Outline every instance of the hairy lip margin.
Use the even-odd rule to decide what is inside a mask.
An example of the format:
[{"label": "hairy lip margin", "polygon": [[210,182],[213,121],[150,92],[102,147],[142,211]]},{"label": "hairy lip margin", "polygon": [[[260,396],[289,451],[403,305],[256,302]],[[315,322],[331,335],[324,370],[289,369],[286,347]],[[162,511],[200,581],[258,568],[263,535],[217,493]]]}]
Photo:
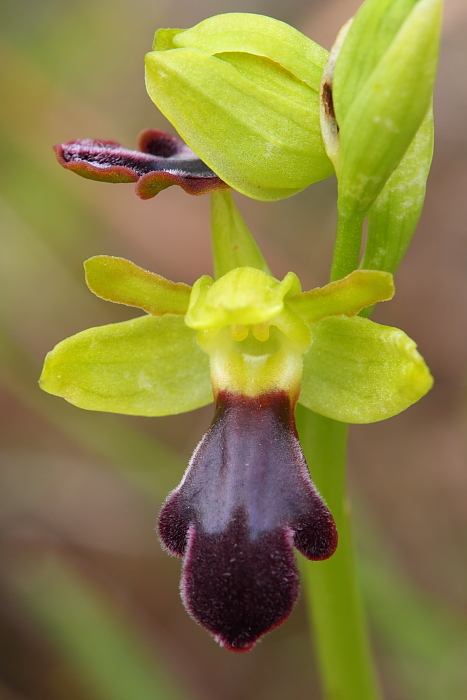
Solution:
[{"label": "hairy lip margin", "polygon": [[250,650],[262,635],[280,625],[291,613],[299,592],[299,580],[293,549],[293,545],[308,559],[322,560],[332,555],[337,545],[337,534],[333,518],[311,481],[295,428],[294,402],[285,391],[270,392],[253,398],[220,391],[217,398],[215,416],[207,433],[195,451],[181,484],[168,498],[159,515],[159,534],[164,545],[171,553],[184,558],[181,587],[183,601],[189,613],[227,649],[238,652]]}]

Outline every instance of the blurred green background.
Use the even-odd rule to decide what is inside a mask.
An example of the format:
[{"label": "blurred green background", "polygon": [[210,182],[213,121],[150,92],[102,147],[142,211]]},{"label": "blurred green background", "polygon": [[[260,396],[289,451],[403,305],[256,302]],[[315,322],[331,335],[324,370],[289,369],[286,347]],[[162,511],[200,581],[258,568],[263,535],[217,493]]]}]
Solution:
[{"label": "blurred green background", "polygon": [[[39,391],[37,381],[44,355],[60,340],[87,327],[127,319],[136,313],[94,298],[84,284],[82,261],[95,254],[120,255],[172,279],[189,283],[211,270],[208,197],[193,198],[174,187],[145,202],[136,198],[132,185],[111,185],[84,180],[58,167],[51,146],[75,138],[116,139],[131,148],[144,127],[171,129],[145,94],[142,59],[158,26],[190,26],[212,14],[229,11],[261,12],[289,22],[329,49],[339,28],[357,9],[359,0],[98,0],[3,0],[0,6],[0,544],[0,700],[256,700],[320,700],[319,683],[302,599],[287,623],[266,638],[248,655],[233,655],[220,649],[185,613],[178,595],[180,562],[161,552],[154,529],[161,500],[178,482],[190,454],[210,421],[211,408],[171,418],[141,419],[85,412]],[[401,327],[416,340],[436,379],[434,390],[417,405],[390,421],[352,429],[349,480],[355,514],[362,582],[374,646],[387,700],[464,700],[467,696],[467,471],[466,467],[467,283],[467,81],[467,7],[464,0],[448,0],[435,105],[437,139],[425,210],[416,237],[396,278],[397,296],[376,310],[375,320]],[[307,288],[326,283],[333,241],[335,184],[332,178],[289,200],[265,205],[238,197],[238,203],[278,277],[293,269]]]}]

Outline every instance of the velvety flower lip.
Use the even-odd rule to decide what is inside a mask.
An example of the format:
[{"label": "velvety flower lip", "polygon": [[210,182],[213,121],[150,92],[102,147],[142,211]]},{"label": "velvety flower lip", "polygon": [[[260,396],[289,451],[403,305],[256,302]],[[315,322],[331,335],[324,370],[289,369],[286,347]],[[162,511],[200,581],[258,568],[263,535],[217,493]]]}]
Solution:
[{"label": "velvety flower lip", "polygon": [[138,150],[131,150],[123,148],[120,143],[109,140],[75,140],[53,146],[58,160],[63,167],[89,179],[115,183],[123,183],[136,182],[136,194],[143,199],[152,198],[162,190],[172,185],[179,185],[189,194],[197,195],[206,194],[216,190],[230,188],[211,169],[207,167],[183,141],[163,131],[148,129],[139,134]]},{"label": "velvety flower lip", "polygon": [[253,398],[220,390],[216,400],[216,412],[210,428],[196,450],[180,486],[168,497],[159,517],[159,534],[168,551],[184,558],[182,581],[182,596],[189,613],[229,650],[239,652],[249,651],[262,635],[281,624],[290,613],[298,596],[299,580],[292,545],[310,560],[322,560],[332,555],[337,545],[337,534],[333,518],[311,481],[295,428],[294,411],[295,399],[280,389]]},{"label": "velvety flower lip", "polygon": [[[228,269],[215,280],[204,274],[192,287],[176,284],[123,259],[98,255],[86,262],[86,280],[91,290],[101,298],[143,309],[146,316],[81,332],[62,342],[48,355],[41,378],[42,388],[88,410],[103,410],[131,415],[162,416],[194,409],[215,401],[216,411],[210,428],[196,449],[180,486],[168,497],[159,517],[159,534],[167,550],[184,559],[181,585],[183,601],[189,613],[227,649],[238,652],[250,650],[262,635],[282,623],[290,613],[298,594],[298,576],[292,546],[312,561],[331,557],[338,542],[333,518],[313,486],[298,439],[294,418],[295,401],[332,419],[356,423],[374,422],[398,414],[423,396],[432,386],[431,376],[413,341],[401,331],[356,316],[361,309],[391,298],[395,290],[389,273],[360,269],[321,288],[303,292],[298,277],[289,272],[281,282],[259,267],[232,266],[228,255],[223,264]],[[225,244],[233,248],[240,239],[227,236]],[[216,192],[213,199],[230,199],[230,193]],[[262,259],[253,248],[253,258],[260,264]]]}]

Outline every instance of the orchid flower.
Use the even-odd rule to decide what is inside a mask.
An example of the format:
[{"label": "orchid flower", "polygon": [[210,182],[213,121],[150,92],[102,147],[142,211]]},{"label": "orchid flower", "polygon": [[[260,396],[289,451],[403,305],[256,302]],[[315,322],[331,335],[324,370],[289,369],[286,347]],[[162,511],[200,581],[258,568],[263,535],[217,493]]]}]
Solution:
[{"label": "orchid flower", "polygon": [[[359,70],[360,84],[351,71],[360,41],[366,40],[358,19],[351,31],[344,30],[331,54],[291,27],[270,18],[239,13],[215,16],[188,30],[159,30],[145,63],[148,94],[188,144],[163,132],[143,131],[137,151],[129,151],[113,141],[74,141],[56,147],[57,159],[66,168],[90,178],[112,182],[136,182],[136,193],[145,200],[174,183],[193,195],[213,192],[213,239],[215,279],[203,275],[193,286],[172,282],[120,258],[98,256],[85,262],[87,286],[101,298],[143,309],[147,315],[126,322],[87,330],[60,343],[47,357],[41,379],[42,388],[82,408],[158,417],[190,410],[215,401],[214,419],[191,459],[181,484],[168,497],[159,516],[159,532],[164,548],[183,559],[182,597],[188,612],[230,651],[249,651],[261,636],[278,625],[290,614],[300,589],[293,547],[311,561],[329,558],[338,546],[334,519],[312,482],[298,438],[294,414],[297,402],[328,418],[353,424],[382,420],[403,411],[429,391],[433,380],[413,341],[398,329],[382,326],[358,315],[361,310],[393,296],[392,274],[374,269],[357,269],[363,217],[369,212],[368,267],[396,266],[411,237],[423,199],[424,185],[416,176],[414,162],[426,173],[431,157],[432,118],[429,110],[437,55],[438,7],[432,0],[421,0],[413,13],[408,6],[378,39],[379,52]],[[337,175],[339,223],[332,283],[303,293],[299,279],[290,271],[281,282],[273,276],[235,208],[229,193],[218,191],[232,187],[254,199],[273,200],[289,196],[335,171]],[[411,56],[415,67],[407,84],[406,62]]]},{"label": "orchid flower", "polygon": [[[162,416],[191,410],[215,401],[214,420],[193,454],[181,484],[168,497],[159,516],[159,533],[165,549],[183,559],[182,597],[188,612],[230,651],[248,651],[262,635],[279,625],[290,614],[300,589],[293,547],[310,560],[322,560],[332,555],[338,543],[333,517],[311,481],[295,427],[294,410],[297,401],[319,413],[341,421],[364,423],[385,419],[407,408],[428,391],[433,380],[415,345],[402,331],[356,316],[361,309],[392,297],[394,290],[390,273],[360,270],[326,286],[303,292],[296,274],[289,272],[281,282],[271,275],[258,250],[248,253],[256,265],[233,267],[218,257],[216,280],[204,275],[192,286],[172,282],[119,257],[97,256],[84,263],[88,287],[101,298],[141,308],[146,314],[129,321],[86,330],[58,344],[47,357],[41,379],[42,388],[82,408],[146,416]],[[218,192],[216,198],[227,203],[229,194]]]}]

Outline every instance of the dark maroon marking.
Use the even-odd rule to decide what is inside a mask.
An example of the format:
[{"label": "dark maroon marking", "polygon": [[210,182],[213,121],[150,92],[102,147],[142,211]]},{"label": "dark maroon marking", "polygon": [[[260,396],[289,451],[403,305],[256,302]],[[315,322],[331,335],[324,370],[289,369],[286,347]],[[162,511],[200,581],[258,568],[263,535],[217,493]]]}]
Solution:
[{"label": "dark maroon marking", "polygon": [[271,393],[252,398],[221,391],[217,397],[215,417],[208,431],[194,453],[182,483],[168,498],[159,516],[159,533],[164,546],[174,554],[184,557],[182,580],[182,596],[188,611],[228,649],[234,651],[249,651],[261,636],[283,622],[290,613],[298,594],[298,577],[292,545],[308,558],[314,560],[326,559],[333,554],[337,545],[337,534],[333,518],[312,484],[296,431],[294,415],[294,401],[284,392]]},{"label": "dark maroon marking", "polygon": [[191,151],[183,141],[167,133],[154,130],[146,130],[139,136],[139,150],[135,151],[123,148],[119,143],[113,141],[91,140],[82,140],[72,141],[54,146],[58,161],[64,167],[86,178],[107,182],[118,183],[136,182],[136,194],[143,199],[152,198],[162,190],[172,185],[180,185],[188,194],[199,195],[222,189],[229,189],[227,185]]},{"label": "dark maroon marking", "polygon": [[[325,110],[327,115],[331,117],[335,122],[336,120],[334,107],[333,100],[333,95],[332,86],[329,82],[323,83],[322,93],[322,97]],[[338,130],[338,127],[336,122],[336,126]]]},{"label": "dark maroon marking", "polygon": [[187,554],[182,577],[182,596],[188,611],[210,631],[221,644],[232,652],[248,652],[263,634],[281,624],[289,615],[296,601],[299,590],[299,578],[292,547],[292,533],[283,527],[263,533],[252,539],[248,530],[246,514],[238,509],[224,533],[208,535],[201,532],[194,526],[190,535]]},{"label": "dark maroon marking", "polygon": [[184,150],[193,157],[194,154],[185,143],[176,137],[168,133],[151,129],[146,129],[138,136],[138,151],[160,157],[165,158],[176,156]]}]

